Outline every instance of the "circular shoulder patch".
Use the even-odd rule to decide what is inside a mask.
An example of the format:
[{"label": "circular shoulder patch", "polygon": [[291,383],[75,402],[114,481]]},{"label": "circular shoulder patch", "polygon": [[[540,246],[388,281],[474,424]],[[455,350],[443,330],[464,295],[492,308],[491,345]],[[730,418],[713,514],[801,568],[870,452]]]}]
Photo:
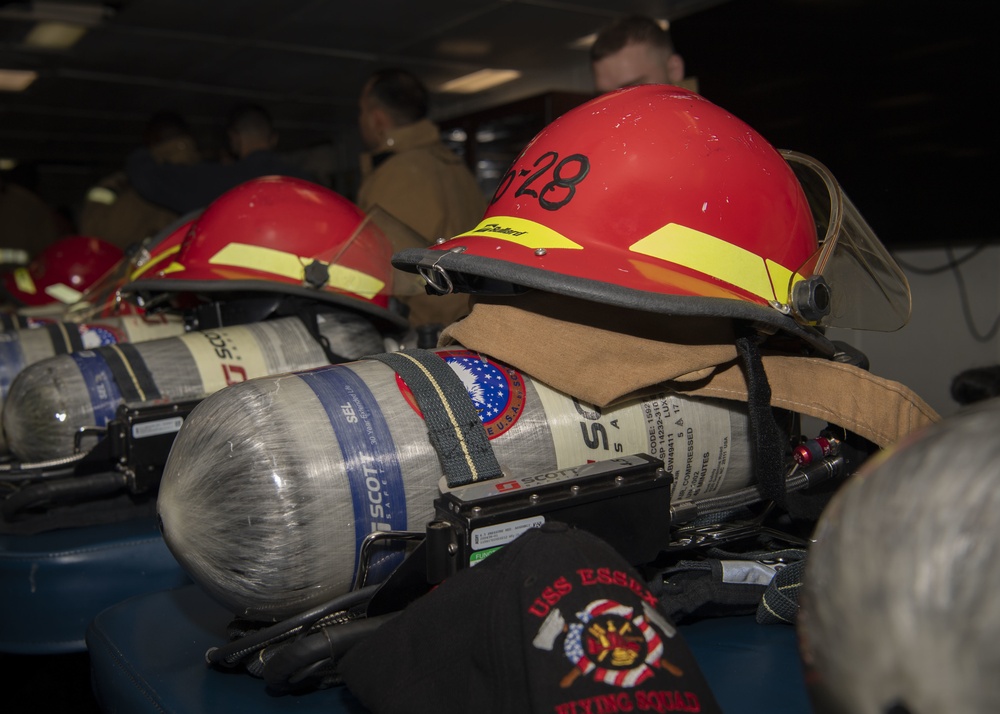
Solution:
[{"label": "circular shoulder patch", "polygon": [[[501,364],[485,356],[466,350],[449,350],[438,353],[459,377],[467,391],[490,439],[497,438],[515,424],[523,411],[525,399],[525,387],[522,375],[512,368]],[[396,382],[403,397],[418,415],[423,416],[410,389],[397,373]]]}]

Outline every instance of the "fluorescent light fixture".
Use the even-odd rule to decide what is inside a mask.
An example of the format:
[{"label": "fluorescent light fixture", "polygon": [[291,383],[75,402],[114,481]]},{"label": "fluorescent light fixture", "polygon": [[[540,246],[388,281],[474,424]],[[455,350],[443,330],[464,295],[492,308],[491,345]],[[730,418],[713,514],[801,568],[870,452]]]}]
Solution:
[{"label": "fluorescent light fixture", "polygon": [[579,50],[588,50],[596,40],[597,36],[597,33],[590,33],[570,43],[570,49]]},{"label": "fluorescent light fixture", "polygon": [[87,28],[81,25],[62,22],[38,22],[29,32],[22,43],[26,46],[49,49],[68,49],[77,43],[87,31]]},{"label": "fluorescent light fixture", "polygon": [[520,71],[512,70],[483,69],[449,81],[440,86],[440,91],[452,93],[474,93],[486,90],[513,80],[521,76]]},{"label": "fluorescent light fixture", "polygon": [[37,72],[28,70],[16,70],[0,69],[0,91],[9,91],[11,92],[22,91],[28,87],[38,77]]},{"label": "fluorescent light fixture", "polygon": [[7,171],[11,170],[16,167],[18,163],[16,159],[10,158],[0,158],[0,171]]},{"label": "fluorescent light fixture", "polygon": [[107,18],[114,14],[114,10],[100,2],[65,2],[42,0],[34,0],[30,5],[30,15],[39,22],[51,21],[92,27],[97,25]]}]

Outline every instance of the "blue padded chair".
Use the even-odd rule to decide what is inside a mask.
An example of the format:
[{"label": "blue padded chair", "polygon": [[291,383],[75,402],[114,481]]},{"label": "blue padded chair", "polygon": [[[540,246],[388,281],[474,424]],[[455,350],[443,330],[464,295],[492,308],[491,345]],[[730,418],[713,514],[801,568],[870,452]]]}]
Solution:
[{"label": "blue padded chair", "polygon": [[[103,711],[160,714],[221,714],[229,712],[269,714],[282,711],[362,713],[366,711],[343,686],[296,696],[270,696],[263,681],[241,672],[222,672],[208,667],[203,657],[207,648],[226,643],[225,629],[232,616],[194,584],[174,590],[138,596],[100,613],[88,627],[87,636],[95,694]],[[726,714],[809,714],[810,709],[798,655],[794,628],[784,625],[758,625],[751,616],[703,621],[680,628]]]},{"label": "blue padded chair", "polygon": [[57,654],[84,651],[86,627],[98,613],[112,605],[141,593],[157,592],[191,582],[165,545],[152,518],[147,517],[107,524],[48,531],[30,535],[0,535],[0,652],[11,654]]}]

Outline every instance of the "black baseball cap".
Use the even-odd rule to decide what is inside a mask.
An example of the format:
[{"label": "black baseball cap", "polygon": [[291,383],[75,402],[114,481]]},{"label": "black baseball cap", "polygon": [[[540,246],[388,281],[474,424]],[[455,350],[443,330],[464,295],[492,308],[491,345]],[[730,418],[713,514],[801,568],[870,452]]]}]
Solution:
[{"label": "black baseball cap", "polygon": [[348,689],[374,714],[431,711],[442,714],[530,712],[560,714],[612,711],[676,711],[714,713],[721,712],[690,650],[638,573],[607,543],[588,532],[551,521],[526,532],[476,566],[459,571],[347,652],[337,667]]}]

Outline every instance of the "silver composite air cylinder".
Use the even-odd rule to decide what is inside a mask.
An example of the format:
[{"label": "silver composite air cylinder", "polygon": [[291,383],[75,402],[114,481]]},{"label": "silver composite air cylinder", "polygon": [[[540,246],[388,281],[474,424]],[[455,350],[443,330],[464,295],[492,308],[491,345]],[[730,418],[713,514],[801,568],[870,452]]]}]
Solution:
[{"label": "silver composite air cylinder", "polygon": [[[14,379],[27,367],[52,356],[114,344],[141,342],[179,335],[184,332],[183,319],[177,316],[160,315],[154,316],[127,315],[102,318],[86,323],[78,323],[47,319],[25,318],[0,332],[0,407]],[[0,429],[0,454],[7,451],[6,442]]]},{"label": "silver composite air cylinder", "polygon": [[[409,387],[387,365],[372,359],[240,383],[215,394],[198,404],[179,431],[162,477],[157,506],[166,543],[188,574],[235,614],[265,620],[285,618],[351,589],[361,542],[371,531],[423,531],[432,514],[443,471]],[[598,410],[490,359],[464,350],[438,349],[463,382],[479,413],[505,476],[518,477],[641,452],[661,457],[674,478],[672,498],[702,498],[734,491],[751,483],[747,412],[744,404],[659,393]],[[391,561],[369,572],[369,583],[387,576]]]},{"label": "silver composite air cylinder", "polygon": [[[45,359],[24,369],[11,385],[3,407],[3,427],[10,451],[19,459],[27,463],[62,457],[74,453],[74,436],[81,427],[104,427],[123,402],[170,401],[200,397],[246,379],[329,364],[326,354],[298,317],[285,317],[257,323],[192,332],[180,336],[130,345],[112,345]],[[350,360],[385,350],[381,335],[367,319],[352,312],[332,309],[318,314],[318,331],[328,339],[333,352]],[[93,445],[97,437],[88,437],[81,446],[85,449]]]}]

